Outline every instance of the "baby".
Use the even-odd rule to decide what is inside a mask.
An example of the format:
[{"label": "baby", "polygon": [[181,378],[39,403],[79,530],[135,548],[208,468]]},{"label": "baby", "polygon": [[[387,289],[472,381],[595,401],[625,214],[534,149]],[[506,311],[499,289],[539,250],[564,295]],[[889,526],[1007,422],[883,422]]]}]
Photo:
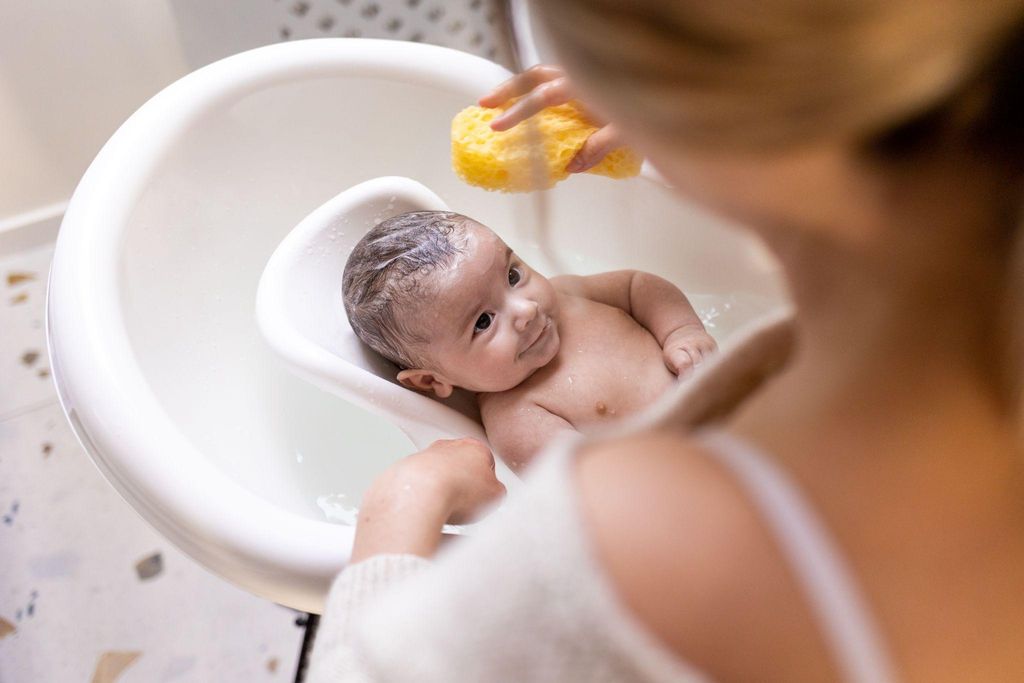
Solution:
[{"label": "baby", "polygon": [[563,430],[584,431],[613,418],[629,415],[646,407],[680,375],[684,375],[717,348],[687,299],[672,283],[651,274],[624,270],[588,276],[560,276],[549,279],[529,267],[489,228],[455,212],[420,211],[398,215],[377,225],[354,247],[343,274],[343,295],[347,316],[358,338],[401,368],[396,379],[406,387],[446,398],[458,387],[477,393],[484,428],[495,452],[517,472],[557,433]]}]

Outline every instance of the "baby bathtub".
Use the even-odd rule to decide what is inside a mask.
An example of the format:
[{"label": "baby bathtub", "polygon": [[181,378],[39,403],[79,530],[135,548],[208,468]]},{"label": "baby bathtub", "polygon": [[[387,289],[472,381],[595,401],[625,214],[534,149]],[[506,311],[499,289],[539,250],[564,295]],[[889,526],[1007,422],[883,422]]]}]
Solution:
[{"label": "baby bathtub", "polygon": [[[495,63],[444,48],[390,41],[335,39],[285,43],[242,53],[196,71],[167,88],[138,110],[103,147],[73,195],[59,236],[51,274],[47,321],[51,359],[64,410],[83,445],[108,480],[135,509],[175,545],[227,580],[286,606],[319,612],[330,580],[348,559],[354,528],[325,519],[337,502],[352,504],[378,471],[413,448],[389,421],[345,402],[294,377],[263,343],[253,317],[256,287],[269,255],[302,216],[345,188],[378,175],[402,175],[423,181],[457,210],[490,225],[543,270],[549,268],[537,249],[531,198],[488,193],[462,184],[449,169],[448,132],[451,115],[509,74]],[[561,262],[579,273],[626,266],[646,269],[671,278],[687,291],[705,296],[713,333],[726,342],[730,329],[775,306],[782,296],[775,266],[749,239],[672,198],[670,191],[644,177],[622,182],[580,175],[551,190],[552,245]]]}]

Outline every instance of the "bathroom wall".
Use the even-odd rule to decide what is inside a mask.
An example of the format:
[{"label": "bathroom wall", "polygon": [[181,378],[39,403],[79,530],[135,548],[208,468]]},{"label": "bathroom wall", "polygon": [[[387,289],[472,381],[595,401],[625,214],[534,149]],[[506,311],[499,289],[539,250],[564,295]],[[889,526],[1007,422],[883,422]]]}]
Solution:
[{"label": "bathroom wall", "polygon": [[48,0],[44,2],[7,2],[0,5],[0,239],[0,250],[13,251],[10,229],[35,225],[51,239],[64,205],[85,169],[105,141],[134,110],[164,86],[193,69],[239,51],[282,40],[346,36],[423,41],[461,49],[507,64],[507,51],[495,37],[499,6],[495,0],[216,0]]},{"label": "bathroom wall", "polygon": [[129,114],[156,91],[188,71],[177,38],[174,18],[168,3],[158,0],[49,0],[45,2],[9,2],[0,9],[0,223],[27,212],[67,200],[82,173],[103,143]]}]

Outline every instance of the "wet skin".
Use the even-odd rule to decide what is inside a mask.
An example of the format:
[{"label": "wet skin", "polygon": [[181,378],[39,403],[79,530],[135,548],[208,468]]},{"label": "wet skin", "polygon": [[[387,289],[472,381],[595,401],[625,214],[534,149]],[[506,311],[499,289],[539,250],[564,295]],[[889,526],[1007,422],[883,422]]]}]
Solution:
[{"label": "wet skin", "polygon": [[[428,277],[419,307],[409,313],[412,324],[429,340],[420,350],[425,367],[402,370],[397,378],[408,387],[446,397],[458,386],[477,394],[484,426],[496,452],[515,470],[523,468],[543,445],[564,430],[586,431],[611,420],[632,415],[647,407],[677,379],[673,367],[681,347],[698,362],[715,347],[684,295],[668,283],[652,275],[622,271],[585,277],[563,276],[548,279],[530,268],[488,228],[470,221],[462,252],[449,267]],[[670,323],[657,325],[666,340],[671,339],[675,356],[660,344],[654,333],[628,312],[636,276],[655,284],[643,305],[645,318]]]}]

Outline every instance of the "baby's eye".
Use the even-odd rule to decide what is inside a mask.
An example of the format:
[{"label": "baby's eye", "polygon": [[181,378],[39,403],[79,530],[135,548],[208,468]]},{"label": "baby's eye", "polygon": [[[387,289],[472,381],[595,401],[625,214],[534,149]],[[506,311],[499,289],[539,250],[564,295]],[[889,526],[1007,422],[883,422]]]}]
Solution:
[{"label": "baby's eye", "polygon": [[518,268],[510,268],[508,275],[508,281],[511,286],[514,286],[519,283],[522,278],[522,276]]},{"label": "baby's eye", "polygon": [[493,314],[489,313],[483,313],[477,318],[474,328],[474,334],[477,333],[482,332],[489,328],[493,320]]}]

